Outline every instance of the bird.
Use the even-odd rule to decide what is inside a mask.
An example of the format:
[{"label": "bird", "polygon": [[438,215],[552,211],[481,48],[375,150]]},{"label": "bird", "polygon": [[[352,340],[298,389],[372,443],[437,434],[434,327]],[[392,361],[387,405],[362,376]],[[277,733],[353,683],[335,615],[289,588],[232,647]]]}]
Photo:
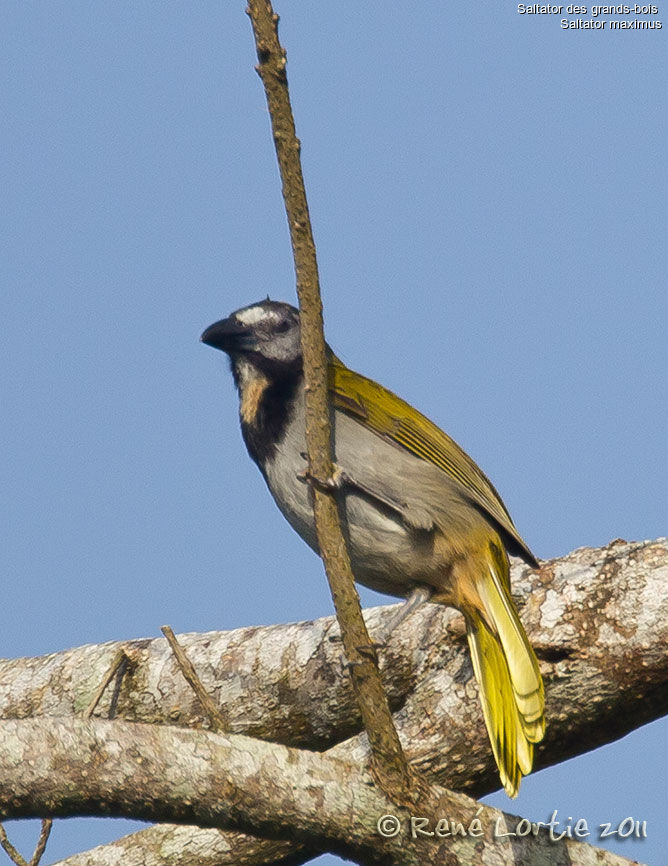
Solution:
[{"label": "bird", "polygon": [[[463,614],[474,675],[478,683],[482,712],[501,782],[510,798],[518,794],[521,778],[532,770],[534,746],[542,740],[545,730],[544,689],[538,663],[511,597],[508,553],[538,568],[538,562],[518,532],[500,496],[486,476],[457,443],[419,411],[380,384],[348,368],[326,344],[329,400],[331,404],[333,456],[340,517],[356,581],[377,591],[406,600],[389,625],[392,630],[421,604],[432,602],[454,607]],[[238,393],[241,433],[250,456],[258,466],[281,513],[316,554],[318,547],[308,478],[305,430],[304,381],[299,312],[292,304],[266,299],[239,309],[205,329],[200,341],[227,354]]]}]

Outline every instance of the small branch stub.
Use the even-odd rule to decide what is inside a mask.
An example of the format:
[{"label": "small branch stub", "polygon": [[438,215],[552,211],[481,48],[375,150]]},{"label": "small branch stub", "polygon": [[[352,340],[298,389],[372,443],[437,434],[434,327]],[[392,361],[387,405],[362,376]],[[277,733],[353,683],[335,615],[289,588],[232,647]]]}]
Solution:
[{"label": "small branch stub", "polygon": [[161,630],[165,637],[184,677],[197,697],[209,719],[212,730],[217,732],[225,730],[224,720],[220,711],[204,687],[192,663],[179,643],[170,626],[164,625]]}]

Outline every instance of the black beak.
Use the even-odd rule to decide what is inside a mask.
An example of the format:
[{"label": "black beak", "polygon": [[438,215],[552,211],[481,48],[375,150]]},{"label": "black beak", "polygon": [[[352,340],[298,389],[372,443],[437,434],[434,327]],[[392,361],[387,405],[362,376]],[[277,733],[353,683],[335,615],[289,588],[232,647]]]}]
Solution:
[{"label": "black beak", "polygon": [[210,346],[229,353],[236,350],[242,350],[245,346],[247,339],[251,334],[251,329],[245,326],[237,319],[233,316],[228,318],[218,321],[211,325],[202,333],[200,340],[204,343]]}]

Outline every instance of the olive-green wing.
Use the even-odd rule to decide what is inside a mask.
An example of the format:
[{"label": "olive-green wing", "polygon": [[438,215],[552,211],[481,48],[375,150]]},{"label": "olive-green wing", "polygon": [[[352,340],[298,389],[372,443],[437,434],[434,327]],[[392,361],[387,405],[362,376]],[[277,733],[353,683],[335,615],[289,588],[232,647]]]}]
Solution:
[{"label": "olive-green wing", "polygon": [[457,482],[471,501],[490,517],[518,546],[518,553],[537,565],[535,558],[519,534],[497,491],[475,463],[460,447],[457,443],[428,419],[396,395],[377,383],[347,368],[336,356],[331,355],[329,370],[329,388],[336,408],[350,415],[382,437],[403,447],[418,457],[437,466]]}]

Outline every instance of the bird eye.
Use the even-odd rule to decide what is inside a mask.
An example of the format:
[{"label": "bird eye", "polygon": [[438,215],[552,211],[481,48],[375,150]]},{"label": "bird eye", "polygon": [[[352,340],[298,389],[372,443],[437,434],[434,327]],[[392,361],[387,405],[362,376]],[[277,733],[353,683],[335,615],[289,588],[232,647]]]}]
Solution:
[{"label": "bird eye", "polygon": [[290,323],[285,319],[278,322],[275,327],[275,332],[280,333],[284,333],[288,331]]}]

